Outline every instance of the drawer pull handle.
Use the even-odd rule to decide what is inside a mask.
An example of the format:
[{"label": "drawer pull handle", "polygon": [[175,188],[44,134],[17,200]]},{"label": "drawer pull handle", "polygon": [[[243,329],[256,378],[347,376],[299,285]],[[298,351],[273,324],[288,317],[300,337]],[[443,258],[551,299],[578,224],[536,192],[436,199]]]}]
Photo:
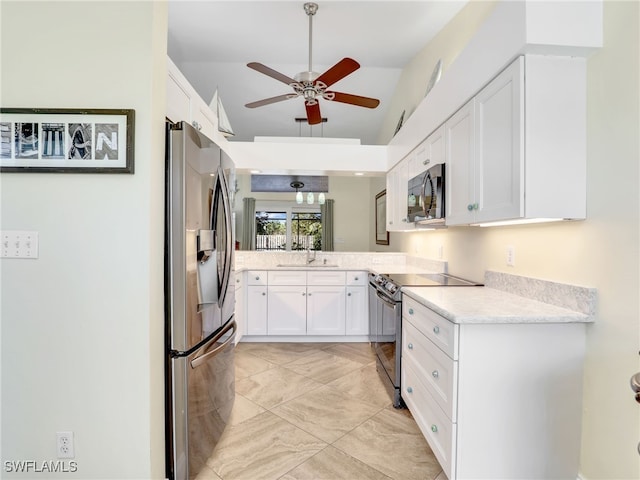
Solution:
[{"label": "drawer pull handle", "polygon": [[435,326],[433,327],[433,331],[435,334],[439,334],[440,332],[439,326]]},{"label": "drawer pull handle", "polygon": [[355,281],[358,281],[360,279],[357,277],[355,277]]},{"label": "drawer pull handle", "polygon": [[411,343],[408,344],[408,349],[412,350],[413,348],[413,344]]},{"label": "drawer pull handle", "polygon": [[414,310],[411,308],[410,307],[408,311],[410,315],[413,315],[414,314]]},{"label": "drawer pull handle", "polygon": [[261,277],[257,276],[256,275],[255,280],[259,280],[260,278]]},{"label": "drawer pull handle", "polygon": [[438,429],[436,425],[432,425],[431,428],[432,432],[437,433],[438,431]]},{"label": "drawer pull handle", "polygon": [[413,394],[413,390],[412,387],[407,387],[407,392],[411,394],[412,392]]},{"label": "drawer pull handle", "polygon": [[436,370],[435,370],[432,372],[432,376],[437,379],[438,377],[439,379],[439,372]]}]

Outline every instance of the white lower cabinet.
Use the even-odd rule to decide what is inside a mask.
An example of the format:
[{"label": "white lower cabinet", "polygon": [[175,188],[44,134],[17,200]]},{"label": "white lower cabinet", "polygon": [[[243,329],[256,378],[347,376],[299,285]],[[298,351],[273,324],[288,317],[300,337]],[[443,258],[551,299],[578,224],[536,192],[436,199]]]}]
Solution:
[{"label": "white lower cabinet", "polygon": [[401,378],[402,396],[449,480],[494,479],[575,479],[578,475],[581,435],[583,364],[585,345],[585,326],[581,323],[492,323],[485,319],[480,323],[453,324],[406,293],[403,297],[402,367]]},{"label": "white lower cabinet", "polygon": [[246,278],[245,298],[246,336],[286,336],[295,337],[316,336],[353,338],[360,337],[354,341],[363,341],[362,337],[368,336],[368,271],[318,270],[280,270],[258,271],[247,271]]}]

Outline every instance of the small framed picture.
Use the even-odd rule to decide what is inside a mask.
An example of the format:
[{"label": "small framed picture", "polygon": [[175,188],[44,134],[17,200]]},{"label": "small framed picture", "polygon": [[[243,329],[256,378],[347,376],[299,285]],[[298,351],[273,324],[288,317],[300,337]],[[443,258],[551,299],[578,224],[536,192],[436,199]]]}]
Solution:
[{"label": "small framed picture", "polygon": [[126,109],[48,109],[26,108],[0,108],[0,172],[97,173],[134,173],[134,110]]}]

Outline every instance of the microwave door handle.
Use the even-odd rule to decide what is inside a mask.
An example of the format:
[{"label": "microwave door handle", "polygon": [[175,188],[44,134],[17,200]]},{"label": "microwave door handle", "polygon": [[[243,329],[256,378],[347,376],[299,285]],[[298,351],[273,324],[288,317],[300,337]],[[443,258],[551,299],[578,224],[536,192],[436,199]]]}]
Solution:
[{"label": "microwave door handle", "polygon": [[[430,211],[433,206],[434,196],[435,194],[433,184],[433,180],[429,171],[425,174],[421,188],[422,201],[424,212],[425,217],[429,219]],[[430,187],[430,202],[427,208],[426,201],[426,195],[427,185],[431,186]]]}]

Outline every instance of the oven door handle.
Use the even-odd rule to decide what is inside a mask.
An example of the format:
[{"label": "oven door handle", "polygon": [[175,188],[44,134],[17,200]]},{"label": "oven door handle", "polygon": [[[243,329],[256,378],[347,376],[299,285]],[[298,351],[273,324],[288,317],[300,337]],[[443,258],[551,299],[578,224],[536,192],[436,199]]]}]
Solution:
[{"label": "oven door handle", "polygon": [[396,303],[389,300],[381,295],[380,292],[376,291],[376,296],[386,304],[392,308],[394,308],[396,307]]}]

